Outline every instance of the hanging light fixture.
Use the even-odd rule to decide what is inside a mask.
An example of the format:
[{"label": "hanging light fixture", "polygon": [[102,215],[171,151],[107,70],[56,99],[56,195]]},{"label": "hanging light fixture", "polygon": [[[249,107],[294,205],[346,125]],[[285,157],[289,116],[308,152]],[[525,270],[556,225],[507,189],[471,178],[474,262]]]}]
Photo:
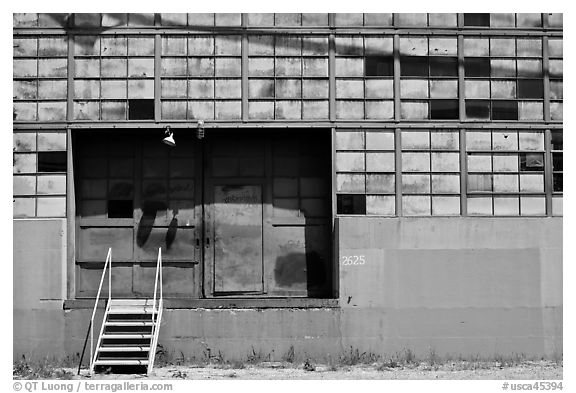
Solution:
[{"label": "hanging light fixture", "polygon": [[172,147],[176,146],[175,145],[175,141],[173,136],[173,132],[171,131],[170,126],[166,126],[165,133],[166,136],[164,138],[162,142]]}]

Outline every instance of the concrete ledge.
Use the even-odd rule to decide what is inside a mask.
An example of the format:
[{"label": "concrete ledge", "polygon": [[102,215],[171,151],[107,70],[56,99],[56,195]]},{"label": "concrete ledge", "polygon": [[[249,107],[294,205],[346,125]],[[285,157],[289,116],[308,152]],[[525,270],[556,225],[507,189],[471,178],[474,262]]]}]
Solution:
[{"label": "concrete ledge", "polygon": [[[280,298],[236,299],[228,298],[226,299],[164,299],[164,307],[167,309],[196,309],[200,308],[209,309],[230,309],[228,308],[253,309],[286,308],[340,308],[338,299],[295,298]],[[92,309],[94,306],[94,299],[76,299],[64,301],[64,310],[83,309]],[[105,308],[105,300],[99,300],[99,307]]]}]

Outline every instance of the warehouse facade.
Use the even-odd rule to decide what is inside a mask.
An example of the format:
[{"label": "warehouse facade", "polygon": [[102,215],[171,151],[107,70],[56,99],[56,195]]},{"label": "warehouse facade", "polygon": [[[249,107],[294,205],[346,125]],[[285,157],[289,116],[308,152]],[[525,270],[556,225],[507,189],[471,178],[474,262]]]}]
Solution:
[{"label": "warehouse facade", "polygon": [[[562,14],[28,14],[14,14],[13,92],[14,156],[14,356],[74,356],[80,351],[109,246],[113,251],[112,293],[119,297],[149,297],[153,290],[157,249],[163,247],[165,311],[159,344],[191,358],[207,347],[230,358],[242,358],[254,348],[278,359],[293,347],[298,357],[334,356],[352,347],[383,355],[408,348],[422,355],[433,349],[440,354],[490,356],[515,353],[552,357],[562,353]],[[166,136],[175,139],[174,147],[161,143]]]}]

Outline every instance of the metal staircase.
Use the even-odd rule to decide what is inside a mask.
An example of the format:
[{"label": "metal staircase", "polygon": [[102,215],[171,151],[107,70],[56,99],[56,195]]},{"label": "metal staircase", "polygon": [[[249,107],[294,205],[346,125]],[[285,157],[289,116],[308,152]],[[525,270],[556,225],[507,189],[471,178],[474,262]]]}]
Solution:
[{"label": "metal staircase", "polygon": [[[93,311],[87,336],[90,340],[90,374],[94,373],[95,366],[146,366],[148,376],[152,372],[162,316],[163,306],[162,281],[162,257],[160,248],[158,252],[154,292],[153,299],[112,299],[111,292],[111,249],[109,249]],[[108,273],[108,297],[99,335],[94,352],[94,323],[97,307],[106,273]],[[86,341],[80,361],[81,365],[86,345]]]}]

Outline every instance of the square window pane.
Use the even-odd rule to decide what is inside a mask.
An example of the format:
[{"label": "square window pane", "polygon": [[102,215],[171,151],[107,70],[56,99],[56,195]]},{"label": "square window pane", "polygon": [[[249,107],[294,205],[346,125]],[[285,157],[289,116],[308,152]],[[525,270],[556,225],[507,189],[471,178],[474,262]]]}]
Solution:
[{"label": "square window pane", "polygon": [[467,200],[467,210],[469,215],[492,215],[492,197],[470,198],[470,196]]},{"label": "square window pane", "polygon": [[430,80],[430,98],[458,98],[458,80]]},{"label": "square window pane", "polygon": [[431,198],[428,196],[402,196],[402,207],[403,215],[410,216],[416,216],[431,215]]},{"label": "square window pane", "polygon": [[395,168],[395,153],[391,152],[382,153],[384,152],[374,153],[366,152],[366,170],[369,172],[394,172]]},{"label": "square window pane", "polygon": [[366,150],[394,150],[394,132],[379,131],[366,131]]},{"label": "square window pane", "polygon": [[519,120],[543,120],[543,101],[520,101],[519,104]]},{"label": "square window pane", "polygon": [[395,174],[366,174],[366,188],[367,192],[372,193],[384,193],[391,194],[395,193]]},{"label": "square window pane", "polygon": [[494,184],[494,192],[519,192],[519,180],[517,174],[494,174],[493,178]]},{"label": "square window pane", "polygon": [[468,154],[468,172],[492,172],[492,158],[490,154]]},{"label": "square window pane", "polygon": [[545,197],[521,197],[520,203],[521,209],[521,215],[525,216],[526,215],[530,215],[541,216],[546,214],[546,204]]},{"label": "square window pane", "polygon": [[430,193],[430,175],[426,174],[402,174],[402,194],[426,194]]},{"label": "square window pane", "polygon": [[428,131],[403,131],[401,135],[402,149],[429,149],[430,143],[429,139],[430,135]]},{"label": "square window pane", "polygon": [[544,134],[541,132],[520,132],[519,135],[519,142],[520,150],[544,150]]},{"label": "square window pane", "polygon": [[336,152],[336,170],[339,171],[353,172],[356,171],[365,171],[364,153],[340,152]]},{"label": "square window pane", "polygon": [[512,59],[490,59],[490,71],[492,77],[516,77],[516,61]]},{"label": "square window pane", "polygon": [[467,188],[468,192],[489,192],[493,191],[492,186],[492,174],[469,174],[467,181]]},{"label": "square window pane", "polygon": [[466,77],[490,77],[490,58],[470,57],[466,57],[464,60],[464,68]]},{"label": "square window pane", "polygon": [[366,101],[366,119],[392,119],[394,115],[394,102],[391,100],[387,101]]},{"label": "square window pane", "polygon": [[544,176],[541,174],[520,174],[520,192],[535,192],[539,193],[544,192]]},{"label": "square window pane", "polygon": [[367,195],[366,198],[366,214],[371,215],[383,215],[390,216],[395,214],[395,196],[375,195]]},{"label": "square window pane", "polygon": [[420,56],[404,56],[400,58],[401,76],[418,76],[427,77],[429,69],[428,57]]},{"label": "square window pane", "polygon": [[439,175],[434,173],[431,177],[432,181],[432,193],[437,194],[460,194],[460,174],[448,174],[450,175],[443,174]]},{"label": "square window pane", "polygon": [[466,144],[467,150],[490,150],[492,147],[492,143],[491,138],[492,134],[489,132],[467,132],[466,137]]},{"label": "square window pane", "polygon": [[459,132],[449,131],[431,131],[431,148],[441,150],[459,150]]},{"label": "square window pane", "polygon": [[441,216],[442,215],[447,215],[451,216],[456,215],[460,215],[460,197],[449,197],[441,196],[443,197],[436,196],[438,197],[432,197],[432,214]]},{"label": "square window pane", "polygon": [[428,102],[410,102],[403,101],[401,104],[401,119],[428,119]]},{"label": "square window pane", "polygon": [[458,61],[457,57],[438,57],[432,56],[429,58],[430,74],[432,76],[450,76],[454,77],[458,76]]},{"label": "square window pane", "polygon": [[364,131],[337,131],[336,134],[336,150],[364,150]]},{"label": "square window pane", "polygon": [[460,153],[442,152],[432,152],[431,155],[432,165],[431,163],[431,168],[433,172],[459,172],[460,168],[460,162],[459,164],[460,157]]},{"label": "square window pane", "polygon": [[517,98],[516,87],[516,81],[514,80],[507,81],[497,80],[491,80],[491,98],[503,98],[512,99]]},{"label": "square window pane", "polygon": [[501,100],[493,100],[492,103],[492,120],[518,120],[518,106],[517,102],[513,101]]},{"label": "square window pane", "polygon": [[529,171],[544,171],[544,155],[541,153],[520,153],[520,169],[522,172]]},{"label": "square window pane", "polygon": [[394,74],[394,62],[392,56],[383,56],[377,57],[373,56],[365,57],[365,64],[366,76],[388,76],[392,77]]},{"label": "square window pane", "polygon": [[494,197],[494,215],[509,216],[515,216],[519,214],[519,197]]},{"label": "square window pane", "polygon": [[365,174],[336,174],[336,188],[337,192],[352,192],[365,193]]},{"label": "square window pane", "polygon": [[518,150],[518,133],[515,131],[494,131],[492,136],[493,140],[493,150]]},{"label": "square window pane", "polygon": [[494,172],[518,172],[518,154],[495,154],[493,157],[493,168]]},{"label": "square window pane", "polygon": [[430,101],[430,119],[459,119],[459,107],[458,100],[439,99],[435,99]]}]

